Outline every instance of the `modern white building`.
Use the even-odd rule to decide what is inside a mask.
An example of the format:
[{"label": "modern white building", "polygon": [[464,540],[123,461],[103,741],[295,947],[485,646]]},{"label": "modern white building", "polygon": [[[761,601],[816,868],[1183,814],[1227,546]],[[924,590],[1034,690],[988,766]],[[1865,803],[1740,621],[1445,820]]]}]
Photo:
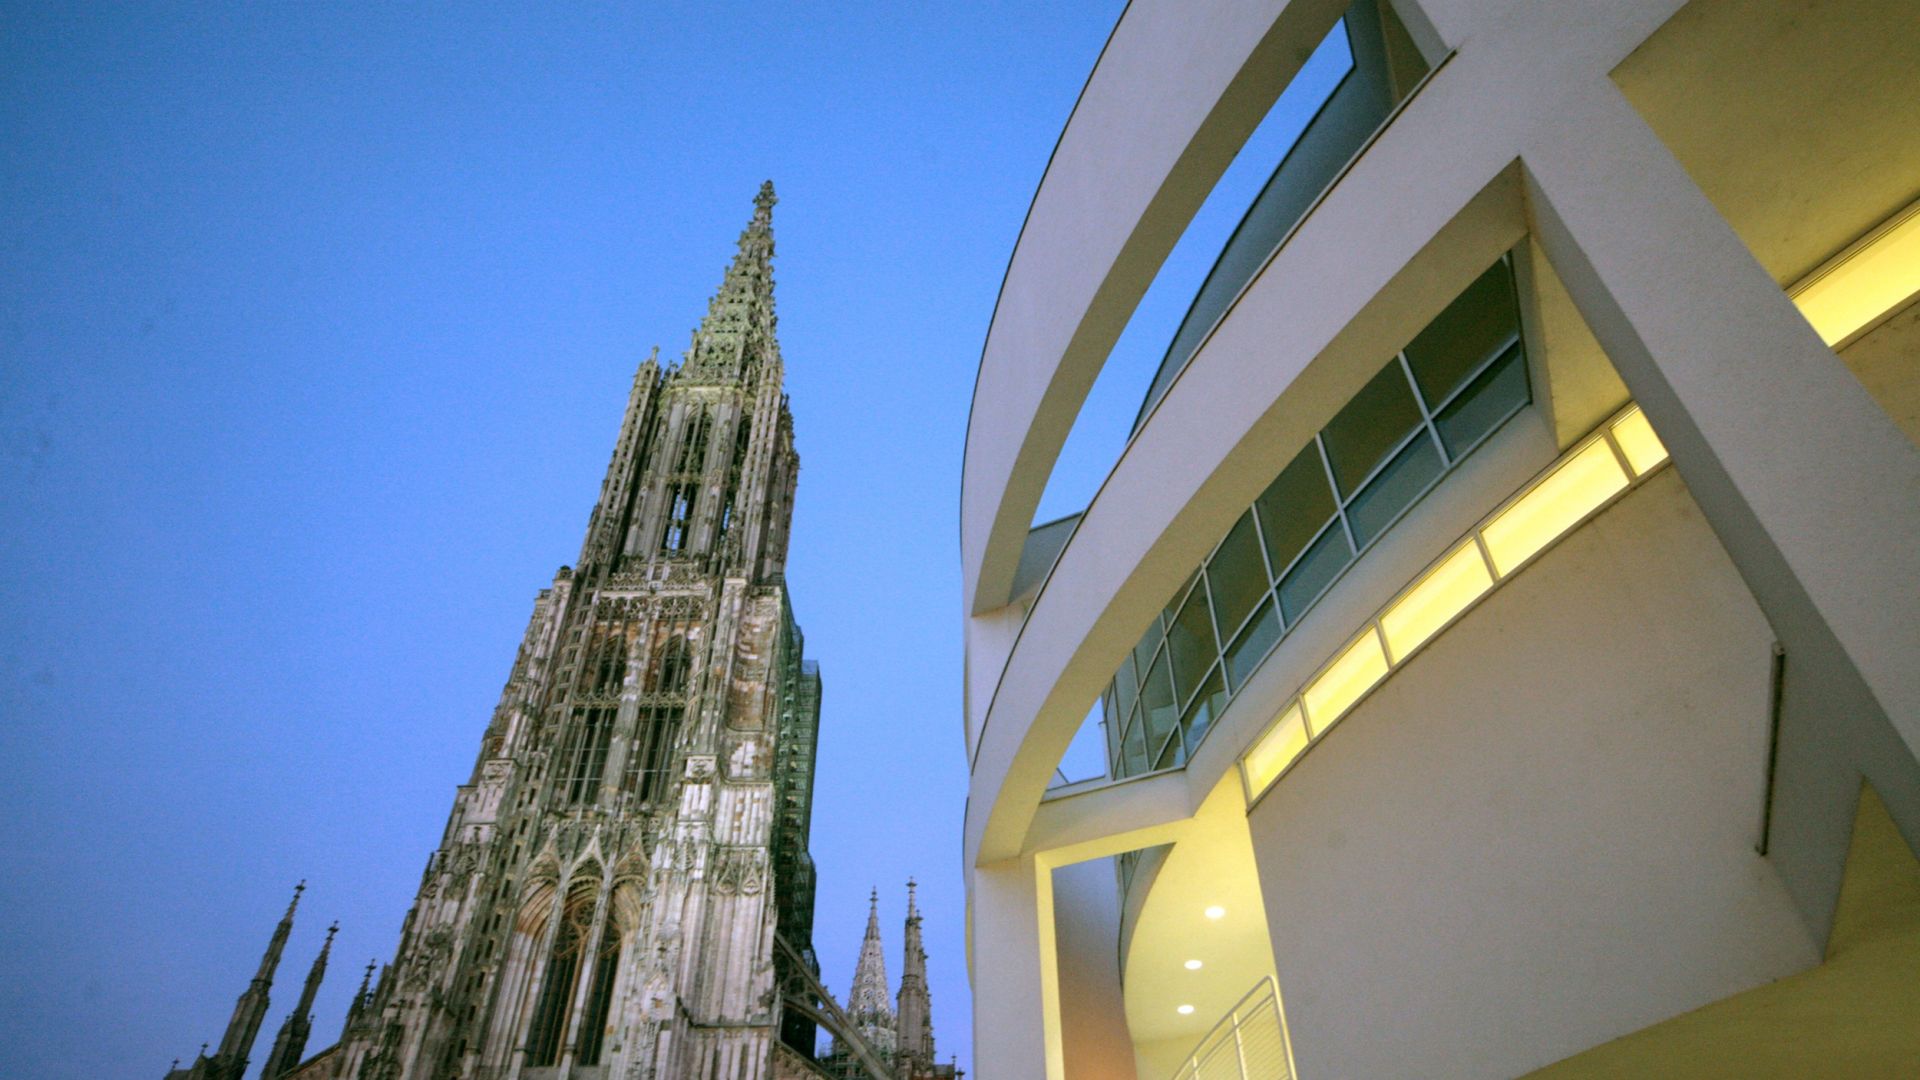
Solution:
[{"label": "modern white building", "polygon": [[[964,827],[977,1071],[984,1080],[1204,1077],[1920,1076],[1920,303],[1920,9],[1909,0],[1131,0],[1066,125],[1014,250],[981,361],[967,442],[961,510],[970,795]],[[1126,448],[1083,513],[1035,528],[1035,511],[1070,427],[1138,303],[1243,146],[1314,55],[1344,70],[1247,211],[1168,348]],[[1106,739],[1106,776],[1057,784],[1061,755],[1088,722]]]}]

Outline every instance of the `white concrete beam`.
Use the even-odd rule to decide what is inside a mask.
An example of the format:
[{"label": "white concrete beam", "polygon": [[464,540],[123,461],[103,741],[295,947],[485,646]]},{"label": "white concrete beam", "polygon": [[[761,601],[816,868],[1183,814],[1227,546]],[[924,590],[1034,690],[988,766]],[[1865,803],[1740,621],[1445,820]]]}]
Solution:
[{"label": "white concrete beam", "polygon": [[1128,6],[1075,108],[1036,195],[1002,287],[984,350],[969,423],[962,489],[963,598],[969,615],[1006,605],[1035,509],[1069,430],[1108,354],[1167,255],[1241,146],[1347,5],[1345,0],[1232,0],[1211,4],[1205,19],[1194,19],[1185,4],[1139,0]]}]

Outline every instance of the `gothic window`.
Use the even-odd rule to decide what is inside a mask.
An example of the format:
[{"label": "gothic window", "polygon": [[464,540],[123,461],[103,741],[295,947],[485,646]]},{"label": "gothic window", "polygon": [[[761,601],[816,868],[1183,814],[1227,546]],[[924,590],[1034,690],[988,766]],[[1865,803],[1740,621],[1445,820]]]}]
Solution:
[{"label": "gothic window", "polygon": [[666,552],[675,553],[686,551],[691,541],[691,531],[698,500],[707,447],[712,427],[712,415],[699,409],[687,417],[679,450],[666,490],[666,518],[662,532],[661,549]]},{"label": "gothic window", "polygon": [[604,640],[598,655],[593,687],[594,692],[600,694],[617,692],[624,679],[627,659],[627,646],[625,634],[616,629]]},{"label": "gothic window", "polygon": [[580,881],[570,890],[552,948],[528,1033],[526,1064],[532,1068],[555,1065],[564,1038],[584,951],[594,915],[594,884],[590,881]]},{"label": "gothic window", "polygon": [[672,637],[662,651],[653,690],[658,693],[679,693],[684,692],[690,667],[687,645],[683,636]]},{"label": "gothic window", "polygon": [[706,448],[711,429],[712,416],[703,411],[688,420],[687,434],[682,444],[682,449],[675,471],[682,474],[699,473],[703,467]]},{"label": "gothic window", "polygon": [[719,520],[718,533],[723,538],[729,534],[733,526],[736,513],[736,503],[746,455],[751,435],[751,419],[743,415],[736,424],[735,438]]},{"label": "gothic window", "polygon": [[610,742],[616,709],[604,708],[577,708],[573,710],[573,727],[561,757],[559,779],[560,789],[567,803],[576,805],[591,802],[597,795]]},{"label": "gothic window", "polygon": [[587,1066],[599,1064],[610,1011],[622,941],[617,919],[609,918],[604,928],[581,1026],[576,1056],[577,1064]]},{"label": "gothic window", "polygon": [[628,757],[621,790],[632,795],[636,802],[644,804],[656,802],[667,790],[674,742],[683,711],[680,705],[646,707],[640,710],[634,742]]},{"label": "gothic window", "polygon": [[668,492],[668,514],[661,545],[663,551],[677,553],[685,550],[689,537],[690,525],[698,492],[697,480],[670,485]]}]

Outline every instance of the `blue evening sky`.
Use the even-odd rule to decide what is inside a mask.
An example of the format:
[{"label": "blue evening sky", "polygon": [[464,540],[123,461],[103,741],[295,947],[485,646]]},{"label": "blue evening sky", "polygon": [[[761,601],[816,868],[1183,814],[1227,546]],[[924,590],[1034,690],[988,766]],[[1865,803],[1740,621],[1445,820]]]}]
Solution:
[{"label": "blue evening sky", "polygon": [[[905,879],[920,880],[940,1054],[971,1058],[958,843],[965,788],[956,522],[961,444],[980,349],[1006,261],[1055,139],[1122,3],[491,5],[19,4],[0,7],[0,822],[0,1035],[10,1076],[153,1078],[218,1035],[297,879],[310,884],[254,1059],[261,1062],[330,920],[342,923],[310,1050],[331,1043],[365,961],[386,959],[510,665],[537,590],[576,555],[636,364],[653,343],[677,357],[730,256],[760,180],[775,179],[780,330],[803,465],[789,575],[799,617],[826,682],[812,845],[820,876],[816,940],[829,987],[845,992],[874,884],[897,980]],[[1197,227],[1083,415],[1040,517],[1079,509],[1115,457],[1173,324],[1282,142],[1268,144]]]}]

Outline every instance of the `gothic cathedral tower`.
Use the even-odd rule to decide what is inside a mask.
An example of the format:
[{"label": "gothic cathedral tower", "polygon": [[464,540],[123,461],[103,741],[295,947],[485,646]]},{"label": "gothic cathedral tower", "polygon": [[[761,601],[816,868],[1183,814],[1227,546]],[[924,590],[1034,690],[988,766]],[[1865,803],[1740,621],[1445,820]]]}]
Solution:
[{"label": "gothic cathedral tower", "polygon": [[783,1011],[777,965],[812,962],[813,868],[807,848],[821,683],[792,614],[783,574],[798,465],[775,331],[770,182],[681,364],[663,368],[653,356],[640,365],[577,565],[540,593],[510,676],[404,925],[398,955],[354,1014],[326,1073],[370,1080],[462,1078],[608,1080],[771,1077],[789,1048],[811,1054],[813,1023]]}]

